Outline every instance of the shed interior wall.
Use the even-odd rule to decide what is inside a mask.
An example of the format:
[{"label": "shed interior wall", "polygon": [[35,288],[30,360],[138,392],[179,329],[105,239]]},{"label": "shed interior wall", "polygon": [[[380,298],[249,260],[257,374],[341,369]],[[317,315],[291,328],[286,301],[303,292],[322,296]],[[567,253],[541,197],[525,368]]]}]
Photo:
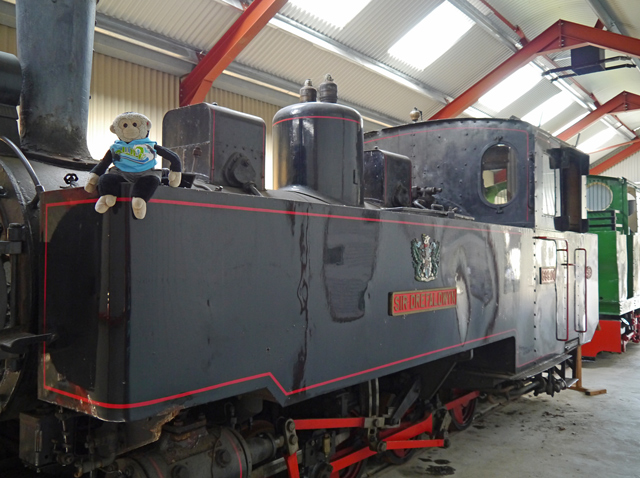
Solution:
[{"label": "shed interior wall", "polygon": [[[88,148],[94,158],[101,159],[116,138],[109,130],[109,126],[118,114],[128,111],[137,111],[146,115],[153,122],[149,138],[162,144],[162,120],[166,112],[179,106],[179,77],[98,53],[94,53],[92,68],[87,136]],[[281,107],[213,87],[208,93],[204,101],[260,117],[266,122],[266,152],[265,183],[268,189],[273,187],[273,166],[271,144],[272,118]],[[16,29],[0,24],[0,50],[17,55]]]}]

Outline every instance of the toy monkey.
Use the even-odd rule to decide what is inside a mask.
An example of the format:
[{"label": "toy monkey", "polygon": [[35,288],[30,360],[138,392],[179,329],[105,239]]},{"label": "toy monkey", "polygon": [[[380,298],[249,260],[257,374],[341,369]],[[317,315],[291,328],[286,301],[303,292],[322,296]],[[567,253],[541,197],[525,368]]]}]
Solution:
[{"label": "toy monkey", "polygon": [[[87,192],[91,193],[98,189],[100,196],[95,206],[97,212],[102,214],[115,204],[120,191],[120,185],[124,182],[133,183],[132,196],[132,208],[134,216],[139,219],[143,219],[146,214],[147,203],[159,186],[160,180],[153,170],[157,163],[156,153],[170,162],[169,185],[176,188],[181,182],[181,165],[179,157],[173,152],[148,139],[151,122],[146,116],[133,112],[128,112],[117,116],[110,127],[110,131],[117,135],[118,139],[109,149],[102,160],[91,171],[85,188]],[[113,162],[113,167],[106,171]]]}]

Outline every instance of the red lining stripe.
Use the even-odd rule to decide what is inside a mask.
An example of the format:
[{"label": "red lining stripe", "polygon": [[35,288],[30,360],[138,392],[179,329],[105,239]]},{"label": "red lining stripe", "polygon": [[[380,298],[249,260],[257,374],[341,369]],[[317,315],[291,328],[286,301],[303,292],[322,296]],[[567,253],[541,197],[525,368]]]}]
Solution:
[{"label": "red lining stripe", "polygon": [[465,346],[465,345],[495,337],[515,332],[515,328],[506,331],[494,334],[438,349],[414,356],[402,359],[386,364],[332,379],[312,385],[287,392],[271,372],[264,373],[234,380],[211,386],[191,391],[152,400],[128,404],[114,404],[103,402],[94,401],[89,397],[84,397],[60,390],[50,386],[43,384],[44,389],[81,401],[89,403],[93,405],[111,409],[129,409],[152,405],[163,402],[213,390],[227,386],[267,377],[271,379],[284,395],[288,397],[292,395],[340,381],[369,373],[411,361],[448,350]]},{"label": "red lining stripe", "polygon": [[347,121],[353,122],[359,125],[361,123],[358,121],[353,119],[347,118],[327,116],[299,116],[301,117],[296,117],[283,119],[273,124],[272,126],[274,126],[278,124],[286,121],[290,121],[302,119],[331,119]]},{"label": "red lining stripe", "polygon": [[[269,372],[242,378],[203,388],[170,396],[147,401],[130,404],[116,404],[94,401],[88,397],[84,397],[68,392],[57,389],[46,384],[46,375],[43,373],[43,389],[63,395],[76,400],[105,408],[118,409],[127,409],[147,406],[204,392],[247,381],[268,377],[274,382],[284,395],[288,396],[368,373],[372,372],[454,348],[461,347],[467,344],[514,332],[515,328],[507,331],[468,341],[375,367],[370,369],[353,373],[348,375],[287,392],[273,375]],[[438,225],[426,223],[343,216],[298,212],[213,204],[208,204],[180,201],[156,199],[151,199],[150,202],[178,205],[258,212],[295,215],[314,217],[322,217],[375,222],[424,226],[502,233],[505,231],[494,231],[490,229],[467,228],[463,227]],[[95,203],[97,198],[46,204],[45,215],[45,276],[44,280],[45,308],[43,315],[43,328],[46,333],[46,298],[47,276],[46,272],[48,235],[48,213],[49,207],[69,206],[81,204]],[[129,202],[131,198],[117,198],[122,202]],[[520,235],[522,233],[509,231],[510,234]],[[43,345],[43,355],[45,350]]]},{"label": "red lining stripe", "polygon": [[[457,226],[439,225],[431,223],[383,219],[358,217],[336,215],[293,211],[286,211],[261,208],[215,204],[198,203],[194,202],[159,199],[151,199],[149,203],[167,204],[218,209],[232,210],[278,214],[313,217],[319,217],[339,219],[369,222],[422,226],[430,226],[436,228],[477,231],[503,234],[505,231],[497,231],[485,228],[477,228]],[[83,204],[95,203],[98,199],[90,199],[88,200],[83,200],[53,203],[46,204],[47,212],[49,207],[56,207]],[[132,198],[118,198],[116,202],[130,202]],[[518,231],[506,231],[509,235],[523,235]]]},{"label": "red lining stripe", "polygon": [[153,459],[150,454],[147,454],[146,456],[154,468],[156,472],[160,478],[164,478],[164,476],[156,462]]},{"label": "red lining stripe", "polygon": [[497,128],[475,127],[469,127],[467,128],[461,127],[459,128],[446,128],[430,129],[430,128],[393,135],[370,139],[371,140],[364,141],[364,144],[391,138],[399,137],[407,135],[432,132],[454,130],[486,130],[509,131],[525,133],[527,136],[527,142],[528,140],[528,132],[524,130],[505,128]]},{"label": "red lining stripe", "polygon": [[[503,234],[506,231],[495,231],[491,229],[476,228],[456,226],[440,225],[429,223],[406,221],[372,218],[356,217],[326,214],[276,210],[263,208],[257,208],[215,204],[208,204],[173,200],[155,199],[151,199],[149,203],[157,203],[220,209],[247,211],[300,216],[330,218],[369,222],[423,226],[430,226],[436,228],[477,231]],[[507,231],[508,234],[517,235],[523,235],[518,231]]]},{"label": "red lining stripe", "polygon": [[241,458],[241,456],[234,442],[235,440],[233,436],[232,436],[230,440],[232,447],[233,448],[238,460],[240,474],[239,472],[239,478],[242,478],[243,474],[243,464]]}]

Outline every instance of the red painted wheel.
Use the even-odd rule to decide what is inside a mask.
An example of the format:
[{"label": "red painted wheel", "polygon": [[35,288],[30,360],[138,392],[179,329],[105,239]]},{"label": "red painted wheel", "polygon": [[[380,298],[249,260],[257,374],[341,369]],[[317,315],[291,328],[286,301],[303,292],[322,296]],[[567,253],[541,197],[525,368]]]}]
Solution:
[{"label": "red painted wheel", "polygon": [[414,449],[409,449],[389,450],[384,453],[384,460],[394,465],[400,465],[405,463],[411,459],[415,454],[418,449],[412,448]]},{"label": "red painted wheel", "polygon": [[[411,459],[420,449],[412,448],[408,449],[388,450],[382,455],[384,460],[394,465],[400,465],[405,463]],[[422,406],[418,405],[410,408],[405,414],[402,419],[404,424],[414,424],[424,418],[424,411]],[[418,436],[413,438],[415,441],[422,438]]]},{"label": "red painted wheel", "polygon": [[477,402],[477,398],[474,398],[465,405],[454,408],[450,412],[452,419],[452,424],[454,428],[458,430],[462,430],[466,429],[471,425],[476,408]]}]

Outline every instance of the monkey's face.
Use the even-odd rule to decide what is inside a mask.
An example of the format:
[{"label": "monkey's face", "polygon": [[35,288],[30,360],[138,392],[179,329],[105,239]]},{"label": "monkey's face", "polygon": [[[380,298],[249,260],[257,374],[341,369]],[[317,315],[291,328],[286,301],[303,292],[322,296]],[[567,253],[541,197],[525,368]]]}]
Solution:
[{"label": "monkey's face", "polygon": [[138,114],[124,114],[117,117],[111,127],[111,131],[117,135],[120,140],[127,142],[147,137],[151,125],[149,120],[145,116]]}]

